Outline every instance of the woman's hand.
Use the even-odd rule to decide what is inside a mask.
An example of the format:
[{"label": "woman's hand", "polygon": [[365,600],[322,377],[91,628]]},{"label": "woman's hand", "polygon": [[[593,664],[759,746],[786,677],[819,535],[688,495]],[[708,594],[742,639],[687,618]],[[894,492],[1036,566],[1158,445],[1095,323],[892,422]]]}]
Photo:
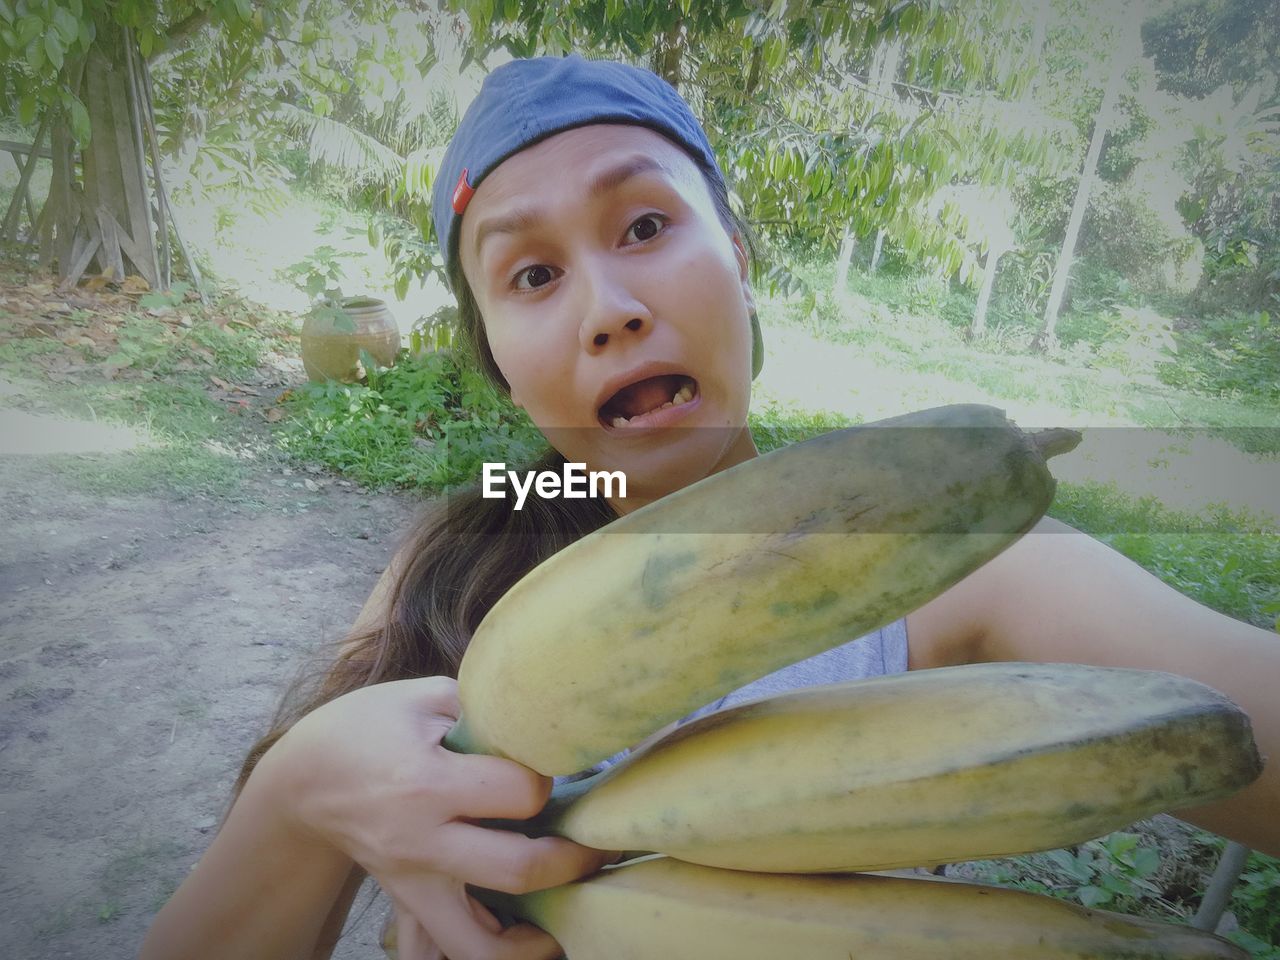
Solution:
[{"label": "woman's hand", "polygon": [[425,678],[374,685],[342,696],[302,719],[270,752],[287,788],[288,814],[298,827],[343,852],[373,876],[396,905],[397,913],[413,919],[403,932],[424,945],[401,942],[403,960],[431,957],[433,948],[451,960],[550,960],[562,954],[553,937],[526,923],[503,930],[494,916],[465,892],[466,883],[514,894],[564,884],[599,869],[613,857],[554,836],[532,839],[519,834],[476,826],[476,818],[525,819],[539,812],[549,796],[552,782],[517,763],[500,758],[454,754],[440,744],[459,713],[455,682],[445,678]]}]

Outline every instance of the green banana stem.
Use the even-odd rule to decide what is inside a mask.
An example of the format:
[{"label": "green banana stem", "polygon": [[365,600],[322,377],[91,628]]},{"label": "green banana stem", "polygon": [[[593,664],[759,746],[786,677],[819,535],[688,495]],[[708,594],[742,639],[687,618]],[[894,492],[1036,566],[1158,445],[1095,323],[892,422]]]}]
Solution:
[{"label": "green banana stem", "polygon": [[487,754],[491,752],[483,748],[478,744],[467,725],[465,716],[460,716],[453,726],[448,731],[442,741],[442,745],[453,752],[467,754]]},{"label": "green banana stem", "polygon": [[527,820],[492,819],[478,821],[482,826],[513,831],[531,837],[554,836],[564,836],[561,827],[562,817],[574,801],[585,794],[604,776],[604,771],[583,779],[571,782],[556,784],[547,803],[539,814]]},{"label": "green banana stem", "polygon": [[1068,428],[1051,428],[1028,435],[1044,459],[1046,459],[1072,451],[1084,438],[1081,432]]}]

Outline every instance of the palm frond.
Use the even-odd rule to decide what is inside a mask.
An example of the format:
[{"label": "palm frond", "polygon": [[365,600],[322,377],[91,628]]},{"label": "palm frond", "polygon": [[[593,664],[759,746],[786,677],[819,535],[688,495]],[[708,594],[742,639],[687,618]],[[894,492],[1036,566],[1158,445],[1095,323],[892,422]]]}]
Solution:
[{"label": "palm frond", "polygon": [[287,103],[279,103],[278,107],[284,120],[300,135],[306,138],[312,162],[326,164],[364,182],[392,183],[401,176],[405,159],[389,147],[374,138],[338,121],[312,113]]},{"label": "palm frond", "polygon": [[434,180],[445,151],[445,146],[422,146],[410,153],[404,163],[403,184],[407,197],[429,201]]}]

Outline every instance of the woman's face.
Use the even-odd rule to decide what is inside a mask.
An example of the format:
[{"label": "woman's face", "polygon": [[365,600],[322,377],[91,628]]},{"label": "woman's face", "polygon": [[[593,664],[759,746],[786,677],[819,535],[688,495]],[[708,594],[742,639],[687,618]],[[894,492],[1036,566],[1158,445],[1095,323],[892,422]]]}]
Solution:
[{"label": "woman's face", "polygon": [[751,371],[750,293],[747,256],[739,237],[726,234],[695,161],[661,134],[635,125],[593,125],[562,132],[509,158],[481,182],[465,211],[459,241],[461,264],[480,311],[493,356],[511,388],[511,396],[569,462],[584,462],[590,470],[623,470],[627,477],[628,499],[613,505],[622,513],[757,454],[746,426]]}]

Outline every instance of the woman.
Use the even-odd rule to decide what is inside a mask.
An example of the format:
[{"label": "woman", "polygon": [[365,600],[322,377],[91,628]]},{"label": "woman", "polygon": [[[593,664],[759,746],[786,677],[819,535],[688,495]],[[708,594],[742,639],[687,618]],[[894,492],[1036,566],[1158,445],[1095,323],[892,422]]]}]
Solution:
[{"label": "woman", "polygon": [[[433,213],[460,306],[463,336],[485,371],[524,409],[554,447],[539,469],[568,461],[626,473],[626,499],[532,501],[517,513],[509,502],[457,496],[425,518],[376,587],[343,651],[317,691],[286,712],[246,761],[233,807],[209,850],[153,924],[142,957],[327,957],[366,871],[396,905],[401,957],[506,960],[558,957],[556,942],[528,924],[505,929],[464,891],[466,882],[515,893],[560,884],[596,870],[612,856],[556,838],[532,839],[475,826],[475,818],[528,818],[544,804],[551,782],[508,760],[453,755],[439,745],[458,712],[452,679],[468,638],[489,606],[532,565],[614,517],[758,454],[746,425],[751,380],[761,361],[745,233],[729,209],[725,184],[704,134],[678,94],[648,71],[575,57],[515,61],[492,73],[463,120],[438,175]],[[1166,670],[1191,676],[1226,692],[1251,714],[1263,755],[1280,750],[1280,706],[1271,694],[1280,672],[1280,646],[1272,635],[1199,606],[1095,541],[1048,519],[1000,556],[898,625],[763,681],[766,689],[982,660],[1066,661]],[[1257,783],[1229,800],[1179,815],[1272,854],[1280,853],[1280,776],[1271,764]]]}]

